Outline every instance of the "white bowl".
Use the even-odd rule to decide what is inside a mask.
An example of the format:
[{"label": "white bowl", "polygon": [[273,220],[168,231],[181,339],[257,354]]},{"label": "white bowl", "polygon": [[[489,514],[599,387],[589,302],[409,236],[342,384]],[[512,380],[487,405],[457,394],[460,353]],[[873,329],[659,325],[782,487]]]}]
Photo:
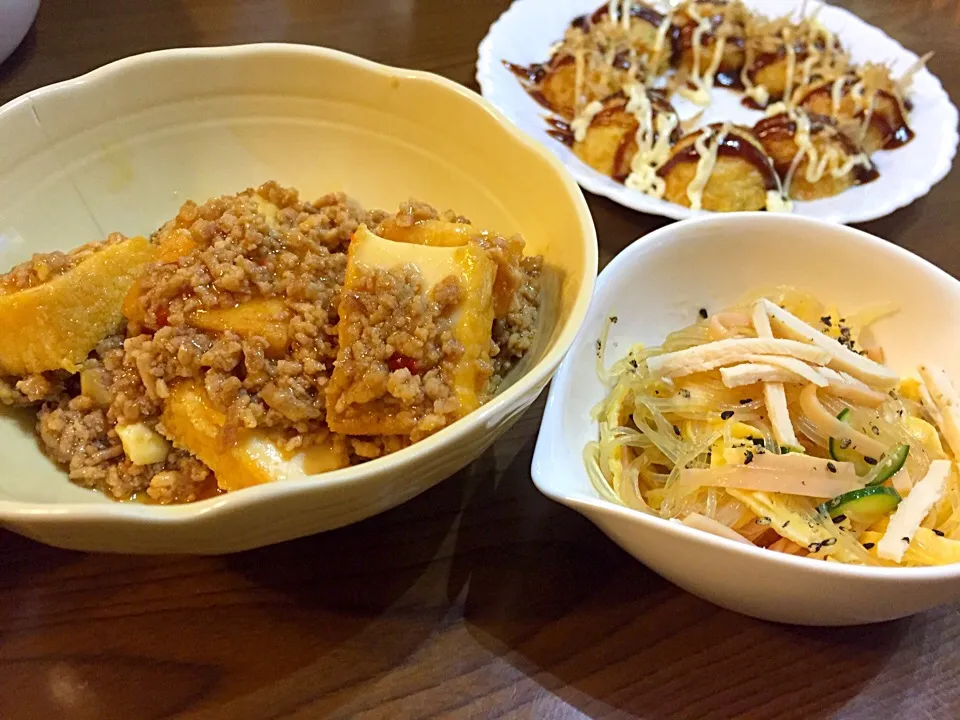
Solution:
[{"label": "white bowl", "polygon": [[[594,11],[600,0],[516,0],[493,25],[479,47],[477,79],[484,96],[521,128],[556,153],[583,188],[635,210],[677,219],[708,215],[709,211],[696,211],[626,187],[583,163],[568,147],[548,135],[549,126],[544,121],[545,110],[525,92],[516,78],[501,62],[505,60],[521,64],[546,61],[551,46],[562,37],[565,29],[574,17]],[[950,171],[958,142],[958,113],[938,78],[925,68],[914,76],[911,97],[914,107],[910,114],[910,124],[917,136],[905,147],[892,151],[880,151],[872,157],[880,172],[879,179],[867,185],[855,187],[833,197],[795,203],[794,214],[847,223],[862,222],[882,217],[922,197]],[[917,60],[918,55],[844,8],[812,0],[808,4],[795,0],[744,0],[749,8],[772,18],[794,13],[804,4],[808,14],[818,12],[818,18],[847,47],[854,62],[882,62],[890,64],[897,77]],[[710,105],[699,120],[700,125],[728,120],[753,126],[764,114],[741,106],[741,94],[715,87]],[[689,102],[677,101],[677,108],[683,118],[690,118],[702,110]],[[936,69],[949,61],[937,57],[931,63]],[[921,46],[914,48],[922,54],[929,48]]]},{"label": "white bowl", "polygon": [[39,7],[39,0],[0,0],[0,64],[4,61],[20,44],[32,25]]},{"label": "white bowl", "polygon": [[152,232],[187,199],[202,200],[274,179],[311,197],[343,189],[369,207],[394,208],[412,196],[463,213],[475,222],[507,233],[522,232],[532,253],[543,253],[548,268],[538,341],[495,398],[469,416],[406,450],[362,465],[317,476],[255,487],[186,506],[164,507],[115,502],[71,484],[64,473],[40,452],[27,416],[0,415],[0,437],[4,466],[0,474],[0,525],[54,545],[86,550],[219,553],[255,547],[345,525],[399,504],[457,471],[482,453],[528,407],[546,385],[574,337],[588,306],[597,267],[596,233],[581,191],[553,156],[510,125],[478,95],[438,76],[390,68],[338,52],[307,46],[261,45],[164,51],[122,60],[82,77],[31,93],[0,108],[0,136],[17,140],[0,144],[0,266],[6,268],[35,252],[69,248],[116,230],[131,235]]},{"label": "white bowl", "polygon": [[894,302],[901,312],[875,326],[888,363],[903,374],[912,373],[921,360],[941,365],[955,377],[960,377],[960,283],[933,265],[903,249],[855,229],[806,218],[760,213],[699,218],[669,225],[632,243],[602,271],[587,319],[552,384],[531,470],[535,484],[544,494],[583,513],[620,546],[673,583],[723,607],[760,618],[797,624],[836,625],[870,623],[906,616],[960,598],[960,565],[929,568],[871,568],[819,562],[751,547],[622,507],[601,498],[589,482],[580,454],[586,442],[597,438],[597,424],[590,419],[590,410],[606,393],[595,372],[595,345],[605,318],[616,315],[606,352],[607,365],[620,357],[631,343],[659,344],[667,333],[694,322],[699,308],[716,309],[729,305],[751,289],[787,283],[809,290],[826,302],[853,309],[875,303]]}]

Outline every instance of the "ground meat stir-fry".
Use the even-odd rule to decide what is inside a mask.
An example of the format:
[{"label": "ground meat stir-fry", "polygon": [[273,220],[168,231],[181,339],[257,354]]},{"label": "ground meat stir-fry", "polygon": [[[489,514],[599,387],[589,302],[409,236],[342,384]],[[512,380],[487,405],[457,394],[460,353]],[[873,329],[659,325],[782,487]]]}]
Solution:
[{"label": "ground meat stir-fry", "polygon": [[[134,284],[123,303],[124,326],[102,340],[75,375],[58,370],[19,377],[0,375],[0,404],[38,407],[38,432],[48,455],[68,469],[70,480],[118,499],[140,498],[163,503],[188,502],[215,494],[218,486],[211,460],[250,437],[268,437],[287,456],[321,444],[341,460],[337,468],[397,450],[447,424],[442,405],[451,392],[451,379],[442,375],[444,358],[456,358],[462,350],[450,336],[447,309],[460,302],[460,288],[452,277],[436,286],[428,298],[407,291],[419,282],[415,266],[370,276],[369,294],[349,298],[371,322],[357,328],[379,363],[355,366],[356,381],[371,388],[389,385],[395,412],[428,403],[436,417],[422,411],[416,433],[338,436],[326,426],[328,387],[339,352],[339,312],[351,235],[362,225],[376,229],[386,220],[408,228],[425,219],[467,224],[465,218],[417,203],[405,203],[397,215],[365,210],[342,193],[330,194],[312,203],[301,200],[296,192],[271,183],[235,195],[216,198],[201,205],[189,202],[151,238],[159,257]],[[499,311],[491,335],[489,392],[493,392],[505,373],[530,347],[537,321],[540,258],[521,257],[522,241],[491,236],[482,242],[498,266]],[[203,409],[217,419],[214,452],[209,457],[171,430],[170,399],[175,390],[195,387]],[[35,257],[0,279],[0,292],[31,288],[71,269],[99,248],[122,238],[114,235],[104,243],[93,243],[75,251]],[[402,319],[414,313],[422,320],[417,337],[382,321],[386,318]],[[422,375],[413,373],[417,362],[435,369]]]}]

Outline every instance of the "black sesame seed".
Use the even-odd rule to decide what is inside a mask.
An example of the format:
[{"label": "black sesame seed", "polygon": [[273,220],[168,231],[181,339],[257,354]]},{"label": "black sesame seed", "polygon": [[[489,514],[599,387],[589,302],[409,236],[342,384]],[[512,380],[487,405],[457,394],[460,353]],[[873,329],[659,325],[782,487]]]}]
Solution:
[{"label": "black sesame seed", "polygon": [[782,528],[784,528],[784,529],[788,527],[791,521],[789,520],[787,520],[787,521],[783,523]]},{"label": "black sesame seed", "polygon": [[842,438],[839,443],[841,448],[843,449],[847,449],[851,446],[852,442],[853,441],[849,438]]},{"label": "black sesame seed", "polygon": [[827,462],[826,466],[828,470],[832,473],[836,473],[837,469],[835,465],[831,462]]},{"label": "black sesame seed", "polygon": [[863,547],[868,550],[874,548],[875,544],[871,542],[863,543]]},{"label": "black sesame seed", "polygon": [[875,465],[877,464],[877,460],[875,458],[868,456],[864,456],[864,460],[867,464],[871,465]]},{"label": "black sesame seed", "polygon": [[872,433],[876,436],[880,436],[880,431],[878,427],[873,425],[871,425],[871,429]]},{"label": "black sesame seed", "polygon": [[609,319],[612,324],[616,324],[618,321],[618,317],[616,316],[611,316]]},{"label": "black sesame seed", "polygon": [[720,416],[722,420],[727,420],[733,417],[735,413],[733,412],[735,411],[728,410],[721,412]]},{"label": "black sesame seed", "polygon": [[823,324],[828,327],[832,327],[832,321],[830,316],[824,316],[820,318],[820,319]]},{"label": "black sesame seed", "polygon": [[674,433],[678,436],[682,435],[681,434],[681,431],[679,427],[676,425],[673,426]]},{"label": "black sesame seed", "polygon": [[754,453],[748,450],[745,452],[744,465],[749,464],[753,461],[754,457]]},{"label": "black sesame seed", "polygon": [[691,392],[687,389],[683,388],[679,390],[679,395],[684,398],[687,399],[691,398]]},{"label": "black sesame seed", "polygon": [[833,518],[833,520],[834,524],[838,524],[846,520],[846,516],[842,514],[840,514]]},{"label": "black sesame seed", "polygon": [[631,359],[633,360],[630,360],[630,364],[635,370],[638,366],[638,362],[634,359]]},{"label": "black sesame seed", "polygon": [[739,401],[739,404],[744,405],[750,404],[752,401],[753,403],[752,398],[744,398]]},{"label": "black sesame seed", "polygon": [[597,351],[600,351],[602,347],[602,343],[601,340],[597,339],[596,342],[596,347]]},{"label": "black sesame seed", "polygon": [[937,529],[933,529],[933,531],[937,536],[941,537],[945,537],[945,533],[944,532]]},{"label": "black sesame seed", "polygon": [[905,536],[901,538],[902,542],[907,543],[909,544],[910,540],[910,538],[906,536]]},{"label": "black sesame seed", "polygon": [[705,319],[708,317],[708,313],[706,309],[704,308],[700,308],[699,310],[699,314],[701,318]]},{"label": "black sesame seed", "polygon": [[758,517],[755,521],[756,525],[766,526],[771,524],[771,518],[766,516]]}]

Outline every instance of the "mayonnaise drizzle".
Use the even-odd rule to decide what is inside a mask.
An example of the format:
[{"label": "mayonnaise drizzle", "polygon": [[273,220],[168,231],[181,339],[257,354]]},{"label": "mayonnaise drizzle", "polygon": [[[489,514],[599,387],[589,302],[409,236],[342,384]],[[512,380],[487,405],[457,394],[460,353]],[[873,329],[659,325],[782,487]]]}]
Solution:
[{"label": "mayonnaise drizzle", "polygon": [[842,94],[848,78],[845,76],[841,76],[834,80],[831,90],[831,115],[837,116],[839,112],[842,99]]},{"label": "mayonnaise drizzle", "polygon": [[722,61],[726,40],[726,35],[722,33],[715,34],[713,53],[705,74],[701,75],[700,69],[701,61],[701,44],[704,33],[712,32],[712,28],[709,18],[702,17],[692,4],[687,8],[687,12],[697,25],[691,36],[693,56],[693,61],[689,80],[694,86],[694,90],[684,87],[679,90],[680,94],[696,104],[703,106],[709,105],[710,99],[710,89],[713,84],[715,75]]},{"label": "mayonnaise drizzle", "polygon": [[671,136],[679,123],[679,119],[675,112],[655,111],[646,88],[639,84],[634,84],[626,88],[629,98],[626,110],[634,115],[638,123],[636,135],[637,151],[631,162],[631,172],[625,182],[626,186],[649,194],[659,198],[663,196],[665,189],[665,181],[657,175],[657,171],[670,156]]},{"label": "mayonnaise drizzle", "polygon": [[595,100],[587,105],[582,112],[575,117],[570,123],[570,127],[573,132],[575,142],[581,142],[585,139],[587,131],[591,123],[597,114],[603,110],[603,103],[599,101]]},{"label": "mayonnaise drizzle", "polygon": [[585,76],[585,61],[584,52],[581,48],[575,51],[575,83],[574,106],[575,110],[580,106],[583,100],[583,96]]},{"label": "mayonnaise drizzle", "polygon": [[[719,149],[730,130],[730,123],[724,123],[718,131],[708,127],[695,139],[694,146],[699,156],[695,175],[687,187],[686,194],[692,210],[700,210],[702,206],[702,198],[704,189],[715,169],[717,161]],[[715,137],[715,142],[709,145],[709,141]]]}]

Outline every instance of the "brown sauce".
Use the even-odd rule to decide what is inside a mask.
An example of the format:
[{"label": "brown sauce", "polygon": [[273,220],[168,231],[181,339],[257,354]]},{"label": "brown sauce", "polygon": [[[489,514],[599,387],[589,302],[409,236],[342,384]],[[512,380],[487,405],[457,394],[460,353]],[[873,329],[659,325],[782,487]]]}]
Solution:
[{"label": "brown sauce", "polygon": [[[779,188],[779,180],[770,159],[763,150],[741,135],[730,131],[724,138],[718,149],[718,157],[728,157],[741,159],[749,163],[761,173],[767,192]],[[693,142],[676,152],[671,157],[658,171],[659,176],[666,177],[673,168],[680,163],[697,162],[701,158]],[[716,125],[711,127],[717,130]]]},{"label": "brown sauce", "polygon": [[547,74],[548,70],[547,66],[543,64],[537,63],[527,66],[516,64],[503,60],[503,65],[521,80],[521,84],[531,98],[533,99],[540,105],[548,110],[555,111],[554,107],[546,97],[538,88]]},{"label": "brown sauce", "polygon": [[895,149],[903,146],[912,140],[915,134],[908,125],[900,108],[900,103],[894,95],[885,90],[878,90],[877,94],[883,96],[890,101],[894,109],[894,117],[891,118],[888,114],[884,113],[879,114],[875,112],[874,117],[880,116],[889,130],[889,138],[883,146],[883,149]]},{"label": "brown sauce", "polygon": [[559,118],[552,117],[548,117],[545,122],[552,127],[547,132],[550,136],[558,140],[569,147],[572,147],[574,143],[574,135],[569,123]]},{"label": "brown sauce", "polygon": [[517,64],[504,60],[502,60],[503,65],[522,81],[527,84],[540,84],[548,72],[545,65],[540,63],[536,63],[526,66]]}]

